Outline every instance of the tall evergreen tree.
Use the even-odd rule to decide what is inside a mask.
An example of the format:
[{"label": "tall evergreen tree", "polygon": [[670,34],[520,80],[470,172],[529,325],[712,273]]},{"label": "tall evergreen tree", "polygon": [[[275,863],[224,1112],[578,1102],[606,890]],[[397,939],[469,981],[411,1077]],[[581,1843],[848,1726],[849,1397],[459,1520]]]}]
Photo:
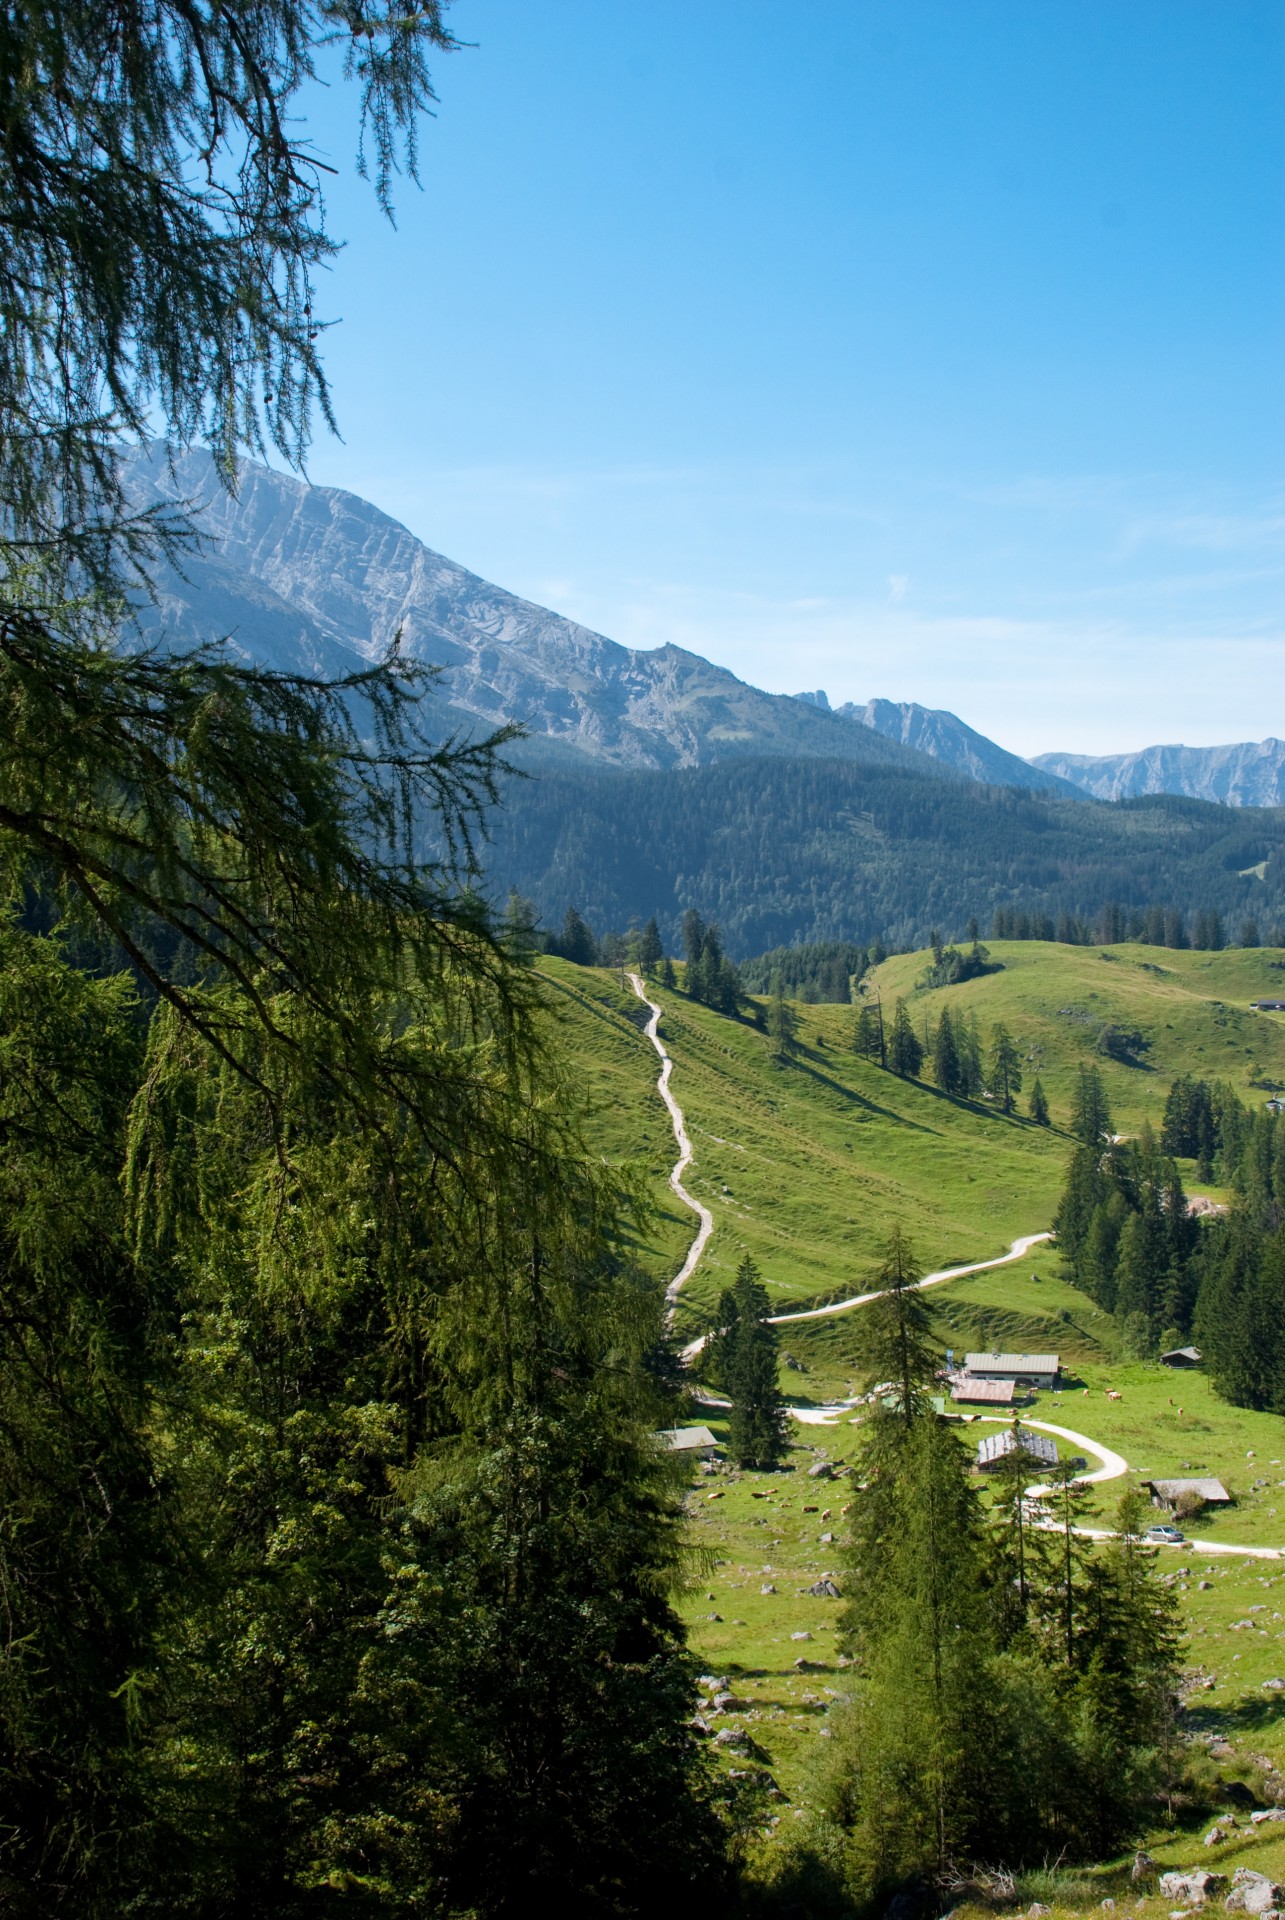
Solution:
[{"label": "tall evergreen tree", "polygon": [[1037,1125],[1047,1128],[1050,1124],[1050,1114],[1047,1100],[1038,1073],[1033,1082],[1029,1099],[1028,1111],[1031,1120]]},{"label": "tall evergreen tree", "polygon": [[923,1047],[915,1032],[904,1000],[899,998],[896,1003],[888,1047],[888,1065],[892,1072],[907,1078],[918,1078],[923,1062]]},{"label": "tall evergreen tree", "polygon": [[[1017,1095],[1022,1090],[1021,1056],[1005,1025],[999,1022],[993,1031],[992,1038],[989,1079],[989,1090],[1006,1115],[1013,1112]],[[1044,1120],[1041,1124],[1047,1124],[1047,1108]]]},{"label": "tall evergreen tree", "polygon": [[728,1449],[739,1467],[770,1468],[778,1464],[786,1449],[786,1417],[777,1377],[777,1335],[769,1320],[770,1304],[757,1267],[748,1254],[740,1262],[733,1287],[724,1291],[719,1304],[719,1331],[713,1343],[718,1376],[731,1401]]},{"label": "tall evergreen tree", "polygon": [[644,974],[650,976],[664,957],[664,950],[654,914],[647,922],[640,937],[638,952],[639,964]]},{"label": "tall evergreen tree", "polygon": [[1100,1071],[1095,1065],[1083,1063],[1079,1065],[1072,1109],[1071,1130],[1075,1137],[1089,1147],[1097,1147],[1109,1141],[1113,1131],[1113,1124]]},{"label": "tall evergreen tree", "polygon": [[948,1008],[943,1008],[935,1033],[932,1058],[934,1081],[944,1093],[954,1096],[962,1094],[964,1086],[964,1073],[961,1065],[954,1023]]},{"label": "tall evergreen tree", "polygon": [[772,1058],[778,1065],[787,1065],[797,1054],[797,1017],[784,995],[779,975],[776,977],[767,1009],[767,1030],[771,1045]]}]

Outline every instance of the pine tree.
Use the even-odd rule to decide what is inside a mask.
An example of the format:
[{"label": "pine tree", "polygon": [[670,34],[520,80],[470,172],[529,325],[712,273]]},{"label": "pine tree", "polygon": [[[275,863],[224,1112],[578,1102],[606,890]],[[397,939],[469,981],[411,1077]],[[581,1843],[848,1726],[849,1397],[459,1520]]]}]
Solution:
[{"label": "pine tree", "polygon": [[587,967],[599,964],[600,955],[597,942],[590,928],[574,906],[568,906],[558,944],[558,950],[562,958],[574,964]]},{"label": "pine tree", "polygon": [[904,1000],[899,998],[896,1003],[893,1022],[888,1045],[888,1065],[892,1072],[907,1078],[918,1078],[923,1062],[923,1047],[915,1032]]},{"label": "pine tree", "polygon": [[1081,1063],[1078,1072],[1071,1117],[1071,1133],[1087,1146],[1096,1147],[1106,1144],[1112,1138],[1113,1124],[1101,1075],[1096,1065]]},{"label": "pine tree", "polygon": [[892,1231],[873,1281],[879,1295],[863,1309],[857,1328],[857,1350],[861,1384],[866,1392],[878,1387],[893,1389],[899,1418],[907,1425],[913,1420],[935,1376],[941,1358],[932,1333],[930,1314],[918,1285],[919,1274],[914,1250],[899,1224]]},{"label": "pine tree", "polygon": [[949,1009],[943,1008],[936,1031],[933,1048],[933,1068],[934,1080],[943,1093],[956,1097],[962,1090],[963,1078],[954,1025]]},{"label": "pine tree", "polygon": [[1047,1100],[1037,1073],[1032,1085],[1029,1101],[1028,1112],[1033,1123],[1042,1127],[1048,1127],[1050,1123],[1050,1115]]},{"label": "pine tree", "polygon": [[859,1057],[876,1063],[881,1066],[885,1065],[885,1051],[881,1005],[877,1002],[862,1002],[853,1031],[853,1048]]},{"label": "pine tree", "polygon": [[[989,1088],[1005,1114],[1013,1113],[1016,1096],[1022,1090],[1022,1079],[1020,1053],[1003,1023],[996,1025],[992,1035]],[[1047,1108],[1042,1123],[1047,1125]]]},{"label": "pine tree", "polygon": [[777,1377],[777,1335],[769,1320],[770,1305],[756,1265],[748,1254],[740,1263],[733,1288],[725,1291],[719,1307],[720,1330],[715,1342],[715,1356],[722,1383],[732,1402],[729,1418],[729,1453],[740,1467],[765,1469],[777,1465],[786,1448],[786,1417]]},{"label": "pine tree", "polygon": [[788,1065],[797,1053],[797,1017],[784,995],[779,974],[775,979],[767,1010],[767,1030],[771,1045],[771,1056],[778,1065]]},{"label": "pine tree", "polygon": [[638,961],[644,975],[650,976],[665,955],[655,915],[647,921],[642,933],[638,948]]},{"label": "pine tree", "polygon": [[660,985],[665,989],[674,990],[676,986],[676,978],[675,971],[672,961],[668,955],[664,955],[661,960],[658,977]]}]

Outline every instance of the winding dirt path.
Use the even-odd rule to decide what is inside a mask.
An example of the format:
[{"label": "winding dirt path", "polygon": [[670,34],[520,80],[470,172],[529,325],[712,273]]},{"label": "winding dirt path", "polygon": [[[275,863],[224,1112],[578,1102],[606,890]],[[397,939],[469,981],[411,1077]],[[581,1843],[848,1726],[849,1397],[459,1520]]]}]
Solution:
[{"label": "winding dirt path", "polygon": [[658,1033],[663,1008],[648,998],[642,978],[637,972],[627,976],[636,996],[649,1008],[650,1015],[644,1031],[662,1063],[657,1088],[668,1110],[679,1156],[669,1176],[669,1185],[683,1204],[698,1217],[699,1227],[680,1271],[666,1288],[666,1298],[671,1306],[696,1267],[714,1228],[713,1214],[683,1186],[682,1177],[693,1157],[693,1149],[686,1128],[683,1112],[670,1090],[673,1061]]}]

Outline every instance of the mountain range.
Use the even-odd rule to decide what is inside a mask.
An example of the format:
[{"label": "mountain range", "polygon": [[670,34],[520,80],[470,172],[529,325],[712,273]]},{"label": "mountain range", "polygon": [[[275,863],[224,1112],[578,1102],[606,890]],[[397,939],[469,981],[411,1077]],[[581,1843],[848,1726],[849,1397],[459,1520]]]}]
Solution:
[{"label": "mountain range", "polygon": [[235,494],[222,487],[207,453],[154,448],[129,457],[126,479],[137,504],[188,502],[196,509],[204,540],[182,565],[158,574],[155,601],[138,607],[138,625],[145,638],[183,646],[220,637],[267,666],[327,674],[343,673],[383,655],[398,634],[408,655],[444,669],[435,693],[447,724],[489,728],[517,719],[529,730],[526,757],[539,764],[654,769],[698,767],[747,754],[832,759],[1055,794],[1117,799],[1171,792],[1242,807],[1285,805],[1285,742],[1210,748],[1152,747],[1133,754],[1094,757],[1055,752],[1024,761],[945,711],[879,698],[832,708],[824,692],[771,695],[682,647],[633,650],[490,583],[430,548],[373,505],[341,489],[317,487],[251,462],[242,463]]}]

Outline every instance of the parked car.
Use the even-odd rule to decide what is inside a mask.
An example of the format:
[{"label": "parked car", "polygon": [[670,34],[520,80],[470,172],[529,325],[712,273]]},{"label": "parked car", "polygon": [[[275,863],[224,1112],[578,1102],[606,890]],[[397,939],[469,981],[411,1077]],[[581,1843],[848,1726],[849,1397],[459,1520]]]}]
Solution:
[{"label": "parked car", "polygon": [[1182,1544],[1186,1537],[1182,1531],[1172,1524],[1160,1523],[1148,1528],[1144,1537],[1147,1541],[1160,1544]]}]

